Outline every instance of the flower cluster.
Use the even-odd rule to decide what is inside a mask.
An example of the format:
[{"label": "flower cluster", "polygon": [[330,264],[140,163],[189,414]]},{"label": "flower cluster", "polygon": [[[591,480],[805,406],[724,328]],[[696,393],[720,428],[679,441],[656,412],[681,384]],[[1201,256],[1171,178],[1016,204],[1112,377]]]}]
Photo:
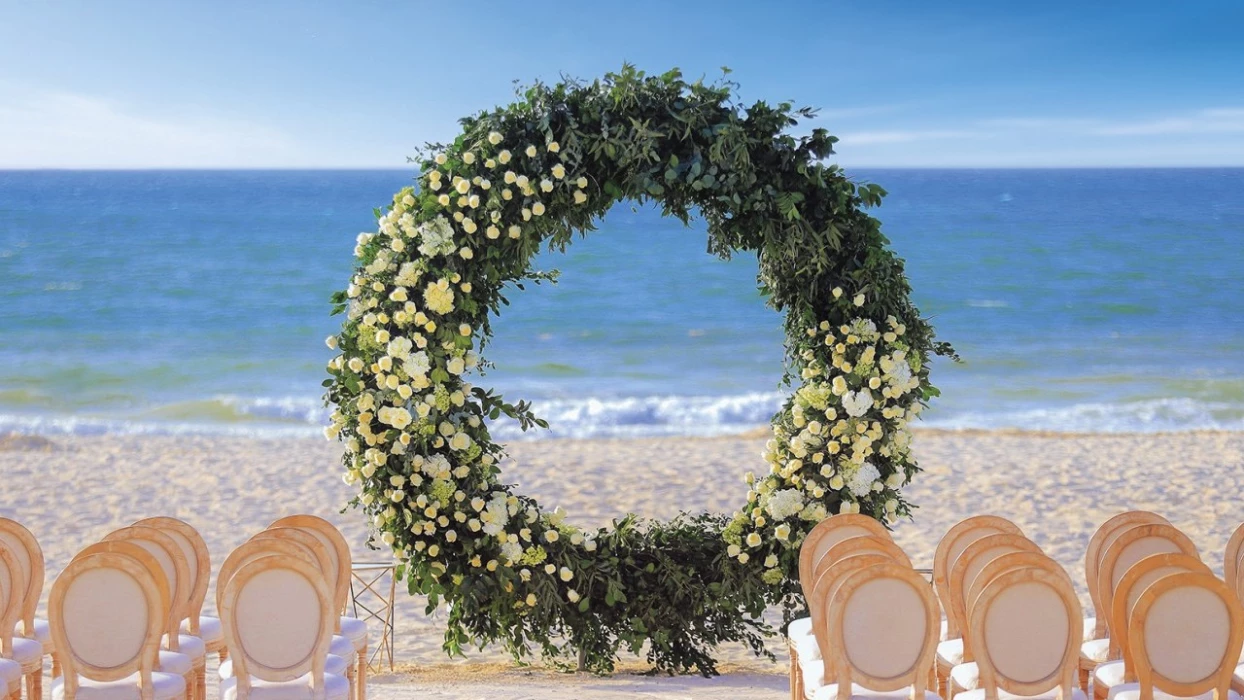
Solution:
[{"label": "flower cluster", "polygon": [[[743,565],[764,552],[765,580],[777,584],[783,577],[781,554],[797,549],[807,525],[825,519],[834,503],[840,513],[860,513],[863,509],[882,520],[892,519],[905,508],[899,492],[914,465],[909,454],[911,435],[907,425],[921,412],[920,361],[903,339],[906,327],[891,315],[882,329],[871,319],[857,318],[834,329],[828,321],[805,330],[809,344],[801,354],[803,383],[787,404],[784,420],[776,422],[764,455],[770,473],[758,478],[748,474],[747,507],[736,513],[726,533],[729,555]],[[857,294],[851,301],[856,308],[866,303],[865,295]],[[833,297],[840,298],[844,290],[835,287]]]}]

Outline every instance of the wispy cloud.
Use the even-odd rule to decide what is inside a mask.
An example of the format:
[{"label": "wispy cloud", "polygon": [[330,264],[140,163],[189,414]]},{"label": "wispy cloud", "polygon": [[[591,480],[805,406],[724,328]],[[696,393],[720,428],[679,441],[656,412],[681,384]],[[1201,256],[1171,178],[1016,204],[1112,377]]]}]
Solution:
[{"label": "wispy cloud", "polygon": [[991,134],[987,131],[977,130],[955,130],[951,129],[941,130],[892,130],[846,133],[841,136],[841,141],[855,145],[887,144],[935,141],[960,140],[976,140],[990,138]]},{"label": "wispy cloud", "polygon": [[1197,111],[1192,113],[1129,123],[1108,124],[1097,128],[1094,133],[1108,136],[1121,135],[1208,134],[1244,133],[1244,108],[1217,108]]}]

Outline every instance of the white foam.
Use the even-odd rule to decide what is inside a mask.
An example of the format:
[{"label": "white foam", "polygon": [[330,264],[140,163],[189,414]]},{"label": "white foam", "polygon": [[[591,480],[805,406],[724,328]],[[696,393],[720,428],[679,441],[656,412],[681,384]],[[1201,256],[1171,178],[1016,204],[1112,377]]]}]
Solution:
[{"label": "white foam", "polygon": [[1085,403],[1066,406],[995,412],[966,412],[941,416],[935,410],[924,424],[925,427],[951,429],[1009,429],[1088,433],[1167,432],[1202,430],[1244,431],[1244,405],[1221,402],[1204,402],[1189,398],[1165,398],[1121,403]]}]

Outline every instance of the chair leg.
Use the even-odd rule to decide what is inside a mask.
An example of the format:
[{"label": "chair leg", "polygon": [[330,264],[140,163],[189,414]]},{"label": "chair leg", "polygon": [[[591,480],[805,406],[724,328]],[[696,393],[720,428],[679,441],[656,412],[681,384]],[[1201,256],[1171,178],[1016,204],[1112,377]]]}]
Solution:
[{"label": "chair leg", "polygon": [[358,700],[366,700],[367,692],[366,681],[368,662],[368,646],[366,641],[358,652],[358,661],[357,686]]},{"label": "chair leg", "polygon": [[228,658],[228,648],[223,646],[222,646],[218,653],[219,657],[219,662],[223,664]]},{"label": "chair leg", "polygon": [[27,676],[28,681],[27,688],[28,700],[41,700],[42,696],[42,664],[40,668]]},{"label": "chair leg", "polygon": [[348,697],[352,700],[356,698],[357,687],[356,682],[357,677],[356,668],[354,664],[347,665],[347,679],[349,684]]},{"label": "chair leg", "polygon": [[55,652],[53,652],[50,654],[52,662],[52,678],[59,678],[61,675],[61,670],[59,658]]},{"label": "chair leg", "polygon": [[803,695],[801,687],[801,674],[799,673],[797,656],[792,648],[789,667],[789,683],[791,700],[803,700]]},{"label": "chair leg", "polygon": [[206,659],[204,659],[203,665],[196,670],[196,688],[198,700],[206,700]]}]

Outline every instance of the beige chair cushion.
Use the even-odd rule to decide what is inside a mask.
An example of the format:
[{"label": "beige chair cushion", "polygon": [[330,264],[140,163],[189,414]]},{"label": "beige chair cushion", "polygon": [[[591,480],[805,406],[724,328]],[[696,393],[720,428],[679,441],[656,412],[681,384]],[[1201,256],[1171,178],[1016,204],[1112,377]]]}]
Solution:
[{"label": "beige chair cushion", "polygon": [[[877,691],[868,689],[858,685],[853,685],[851,696],[852,700],[910,700],[913,687],[909,686],[890,691]],[[819,688],[812,696],[813,700],[838,700],[838,684],[832,684]],[[926,690],[925,695],[926,700],[942,700],[936,693]]]},{"label": "beige chair cushion", "polygon": [[43,645],[36,640],[17,637],[12,638],[12,653],[10,658],[20,664],[27,669],[33,666],[42,667],[43,659]]},{"label": "beige chair cushion", "polygon": [[[80,679],[76,696],[77,700],[141,700],[138,674],[134,674],[118,681],[102,682],[94,681],[84,678]],[[164,673],[152,673],[152,688],[155,700],[172,700],[185,694],[186,688],[184,679],[179,675]],[[51,695],[53,700],[64,700],[63,679],[58,678],[53,683]]]},{"label": "beige chair cushion", "polygon": [[820,660],[822,656],[819,645],[815,637],[809,634],[808,636],[792,639],[792,642],[801,661],[805,659],[814,660]]},{"label": "beige chair cushion", "polygon": [[365,622],[357,618],[345,616],[340,616],[340,634],[350,639],[355,645],[356,649],[361,649],[368,643],[368,629]]},{"label": "beige chair cushion", "polygon": [[1124,682],[1125,672],[1125,663],[1121,660],[1106,662],[1097,666],[1093,673],[1093,679],[1096,689],[1102,689],[1107,690]]},{"label": "beige chair cushion", "polygon": [[[1112,688],[1108,696],[1109,700],[1140,700],[1140,687],[1138,683],[1118,684]],[[1153,692],[1153,700],[1180,700],[1178,696],[1169,695],[1155,688]],[[1214,694],[1212,690],[1197,696],[1194,696],[1195,700],[1212,700]],[[1241,700],[1240,695],[1233,691],[1229,691],[1227,700]]]},{"label": "beige chair cushion", "polygon": [[10,694],[21,690],[21,682],[23,677],[22,668],[20,664],[12,660],[0,658],[0,688],[7,688],[6,694]]},{"label": "beige chair cushion", "polygon": [[788,627],[787,636],[792,639],[803,636],[809,636],[813,635],[812,626],[812,621],[810,617],[793,619]]},{"label": "beige chair cushion", "polygon": [[[339,656],[328,654],[326,658],[325,672],[330,674],[346,676],[350,665],[347,660]],[[224,680],[233,677],[233,659],[229,658],[220,664],[218,671],[219,679]]]},{"label": "beige chair cushion", "polygon": [[963,640],[960,638],[945,641],[938,644],[936,656],[938,665],[945,667],[952,667],[961,664],[963,659]]},{"label": "beige chair cushion", "polygon": [[334,635],[330,643],[329,652],[331,654],[348,658],[353,657],[357,651],[350,639],[341,635]]},{"label": "beige chair cushion", "polygon": [[810,699],[815,691],[825,685],[824,672],[824,663],[822,659],[805,659],[801,657],[799,660],[799,668],[806,696]]},{"label": "beige chair cushion", "polygon": [[36,618],[33,625],[33,636],[25,633],[23,622],[19,620],[15,627],[15,635],[32,638],[40,642],[43,646],[45,654],[51,653],[54,649],[54,645],[51,639],[49,623],[45,620]]},{"label": "beige chair cushion", "polygon": [[1109,660],[1109,651],[1110,639],[1096,639],[1084,642],[1081,646],[1081,658],[1089,660],[1096,663],[1103,663]]},{"label": "beige chair cushion", "polygon": [[980,673],[978,664],[974,662],[970,662],[957,665],[951,669],[950,677],[957,688],[964,691],[977,689],[979,687]]},{"label": "beige chair cushion", "polygon": [[[1054,700],[1058,697],[1060,690],[1056,687],[1045,694],[1036,696],[1022,696],[1013,694],[1000,689],[998,691],[998,700]],[[953,700],[985,700],[985,689],[976,689],[954,695]],[[1074,687],[1072,693],[1072,700],[1088,700],[1086,695],[1080,688]]]},{"label": "beige chair cushion", "polygon": [[[253,679],[249,698],[253,700],[314,700],[310,680],[310,673],[294,680],[283,682],[270,682]],[[338,675],[325,673],[324,678],[325,700],[348,700],[349,692],[349,683],[347,679]],[[237,700],[236,678],[231,678],[220,682],[220,700]]]},{"label": "beige chair cushion", "polygon": [[185,634],[179,634],[178,642],[179,646],[178,652],[189,656],[197,662],[203,659],[206,654],[206,648],[204,640],[202,638]]},{"label": "beige chair cushion", "polygon": [[193,659],[188,655],[164,650],[160,650],[159,655],[159,660],[156,669],[158,672],[180,675],[184,675],[190,672],[193,668]]},{"label": "beige chair cushion", "polygon": [[[206,644],[212,644],[223,640],[223,633],[221,623],[219,619],[215,617],[205,616],[200,616],[199,621],[199,638],[203,640]],[[182,634],[189,634],[189,621],[183,621],[181,628]]]}]

